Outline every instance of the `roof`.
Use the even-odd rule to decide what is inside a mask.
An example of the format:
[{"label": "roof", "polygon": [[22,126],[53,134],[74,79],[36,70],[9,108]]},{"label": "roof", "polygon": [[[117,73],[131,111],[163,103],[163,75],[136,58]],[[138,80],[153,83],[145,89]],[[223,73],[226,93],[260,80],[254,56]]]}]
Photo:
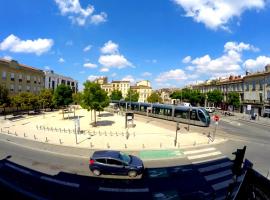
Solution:
[{"label": "roof", "polygon": [[92,157],[92,158],[105,157],[119,158],[119,151],[109,150],[106,150],[102,151],[95,151]]},{"label": "roof", "polygon": [[34,67],[23,64],[18,63],[16,60],[8,60],[0,58],[0,61],[4,62],[8,64],[11,64],[9,63],[15,62],[20,66],[34,71],[38,71],[43,73],[44,72],[40,69],[34,68]]},{"label": "roof", "polygon": [[112,83],[130,83],[130,81],[112,81]]},{"label": "roof", "polygon": [[140,85],[138,86],[131,86],[131,89],[153,89],[151,87],[147,86]]}]

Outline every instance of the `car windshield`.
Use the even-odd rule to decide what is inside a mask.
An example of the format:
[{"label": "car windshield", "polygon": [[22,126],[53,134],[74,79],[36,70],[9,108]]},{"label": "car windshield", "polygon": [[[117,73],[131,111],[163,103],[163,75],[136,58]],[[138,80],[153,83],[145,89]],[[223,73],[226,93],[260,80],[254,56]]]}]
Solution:
[{"label": "car windshield", "polygon": [[122,152],[120,152],[120,158],[123,162],[128,163],[130,163],[131,158],[130,157],[130,156]]}]

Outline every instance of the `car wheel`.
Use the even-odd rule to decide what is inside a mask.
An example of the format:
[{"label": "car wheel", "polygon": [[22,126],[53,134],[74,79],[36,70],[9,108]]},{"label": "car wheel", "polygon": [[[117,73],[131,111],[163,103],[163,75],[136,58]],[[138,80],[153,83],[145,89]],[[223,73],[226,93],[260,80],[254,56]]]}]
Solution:
[{"label": "car wheel", "polygon": [[101,175],[101,171],[97,169],[95,169],[92,171],[94,175],[99,176]]},{"label": "car wheel", "polygon": [[128,174],[129,177],[136,177],[137,176],[137,172],[135,171],[129,171]]}]

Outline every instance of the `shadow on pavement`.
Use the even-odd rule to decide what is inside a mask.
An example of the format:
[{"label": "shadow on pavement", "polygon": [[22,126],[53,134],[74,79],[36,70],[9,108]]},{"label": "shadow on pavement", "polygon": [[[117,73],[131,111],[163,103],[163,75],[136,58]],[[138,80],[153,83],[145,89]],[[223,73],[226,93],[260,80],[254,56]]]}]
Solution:
[{"label": "shadow on pavement", "polygon": [[[101,120],[103,121],[98,121],[96,122],[96,126],[110,126],[115,123],[114,121],[106,120]],[[93,123],[90,124],[93,125],[94,125],[94,121]]]},{"label": "shadow on pavement", "polygon": [[106,117],[115,116],[111,113],[102,113],[97,116],[99,117]]}]

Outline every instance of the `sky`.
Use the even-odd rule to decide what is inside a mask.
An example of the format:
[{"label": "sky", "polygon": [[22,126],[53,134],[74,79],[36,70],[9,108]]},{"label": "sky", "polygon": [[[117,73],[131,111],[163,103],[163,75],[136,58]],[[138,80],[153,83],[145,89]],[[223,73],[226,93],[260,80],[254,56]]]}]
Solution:
[{"label": "sky", "polygon": [[82,89],[85,80],[92,80],[100,76],[108,76],[109,80],[130,80],[133,84],[141,80],[149,80],[154,88],[182,87],[186,85],[199,83],[206,80],[233,75],[243,75],[247,71],[254,72],[263,70],[265,65],[270,63],[270,1],[266,0],[149,0],[50,0],[44,1],[30,0],[2,0],[0,4],[0,58],[13,59],[21,63],[44,70],[52,69],[56,73],[71,77],[79,81],[79,88]]}]

